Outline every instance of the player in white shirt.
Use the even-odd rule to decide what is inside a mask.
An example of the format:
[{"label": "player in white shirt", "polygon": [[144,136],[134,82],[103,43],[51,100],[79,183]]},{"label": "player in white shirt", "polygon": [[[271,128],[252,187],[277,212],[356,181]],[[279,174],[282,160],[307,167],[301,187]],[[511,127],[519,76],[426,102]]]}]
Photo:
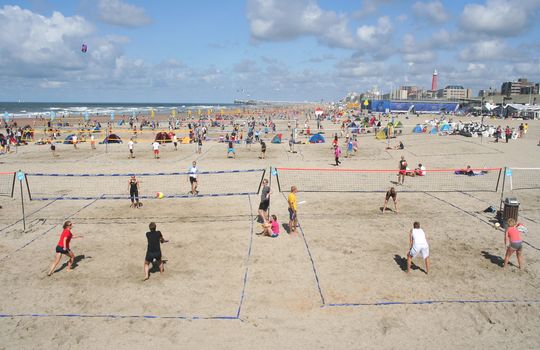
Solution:
[{"label": "player in white shirt", "polygon": [[430,265],[429,254],[429,246],[427,240],[426,234],[420,227],[420,222],[414,222],[413,227],[409,234],[409,250],[407,254],[407,273],[409,273],[411,268],[412,259],[420,253],[425,263],[425,273],[428,274]]},{"label": "player in white shirt", "polygon": [[153,144],[152,144],[154,156],[154,158],[158,159],[160,158],[159,155],[159,149],[160,145],[159,142],[155,141],[154,142]]},{"label": "player in white shirt", "polygon": [[196,165],[196,161],[193,161],[191,166],[188,171],[189,177],[188,175],[188,179],[191,185],[191,193],[192,195],[196,195],[200,192],[197,190],[198,184],[198,170]]},{"label": "player in white shirt", "polygon": [[135,158],[134,153],[134,143],[132,139],[130,139],[130,141],[128,143],[129,154],[129,158]]}]

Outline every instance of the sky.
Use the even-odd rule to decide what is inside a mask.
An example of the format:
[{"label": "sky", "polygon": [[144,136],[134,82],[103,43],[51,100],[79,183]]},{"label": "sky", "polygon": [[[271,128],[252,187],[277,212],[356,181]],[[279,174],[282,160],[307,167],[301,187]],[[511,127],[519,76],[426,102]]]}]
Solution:
[{"label": "sky", "polygon": [[[236,99],[251,99],[275,101],[337,101],[350,92],[361,92],[377,87],[382,93],[401,85],[415,85],[429,90],[433,69],[438,71],[439,86],[458,85],[473,89],[500,89],[501,83],[523,77],[536,82],[540,81],[540,0],[438,0],[434,1],[394,0],[229,0],[225,1],[121,0],[32,0],[12,2],[0,0],[0,101],[89,102],[206,102],[229,103]],[[83,43],[89,47],[85,54],[80,50]]]}]

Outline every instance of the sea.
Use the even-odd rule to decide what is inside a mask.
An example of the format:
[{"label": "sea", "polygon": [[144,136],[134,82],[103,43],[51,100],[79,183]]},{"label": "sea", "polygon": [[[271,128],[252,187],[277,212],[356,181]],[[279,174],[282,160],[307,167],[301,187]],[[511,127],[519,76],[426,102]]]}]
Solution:
[{"label": "sea", "polygon": [[174,109],[179,113],[189,110],[205,110],[212,109],[216,112],[221,109],[233,108],[241,108],[237,105],[232,103],[126,103],[95,103],[47,102],[0,102],[0,116],[15,118],[33,118],[41,116],[48,117],[52,115],[60,117],[65,116],[73,116],[71,117],[84,116],[109,115],[113,112],[116,116],[129,115],[148,115],[153,111],[157,114],[170,114]]}]

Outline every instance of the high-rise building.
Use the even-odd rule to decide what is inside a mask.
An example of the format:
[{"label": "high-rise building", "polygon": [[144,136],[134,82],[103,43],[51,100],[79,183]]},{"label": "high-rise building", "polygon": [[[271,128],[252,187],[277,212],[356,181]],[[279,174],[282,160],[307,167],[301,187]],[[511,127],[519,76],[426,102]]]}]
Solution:
[{"label": "high-rise building", "polygon": [[432,80],[431,91],[437,91],[437,87],[438,83],[437,78],[438,80],[438,74],[436,69],[435,69],[432,76]]},{"label": "high-rise building", "polygon": [[510,82],[504,82],[501,87],[501,94],[506,95],[530,94],[539,94],[538,88],[538,84],[535,85],[533,82],[529,82],[526,78],[521,78],[516,81]]}]

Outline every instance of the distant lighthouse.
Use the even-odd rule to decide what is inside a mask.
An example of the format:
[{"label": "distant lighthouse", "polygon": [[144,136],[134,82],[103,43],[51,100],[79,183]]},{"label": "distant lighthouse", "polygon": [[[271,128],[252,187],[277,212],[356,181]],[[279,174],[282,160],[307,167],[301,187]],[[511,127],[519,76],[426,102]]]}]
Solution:
[{"label": "distant lighthouse", "polygon": [[437,78],[438,74],[436,69],[435,69],[432,76],[432,81],[431,90],[433,91],[437,91]]}]

